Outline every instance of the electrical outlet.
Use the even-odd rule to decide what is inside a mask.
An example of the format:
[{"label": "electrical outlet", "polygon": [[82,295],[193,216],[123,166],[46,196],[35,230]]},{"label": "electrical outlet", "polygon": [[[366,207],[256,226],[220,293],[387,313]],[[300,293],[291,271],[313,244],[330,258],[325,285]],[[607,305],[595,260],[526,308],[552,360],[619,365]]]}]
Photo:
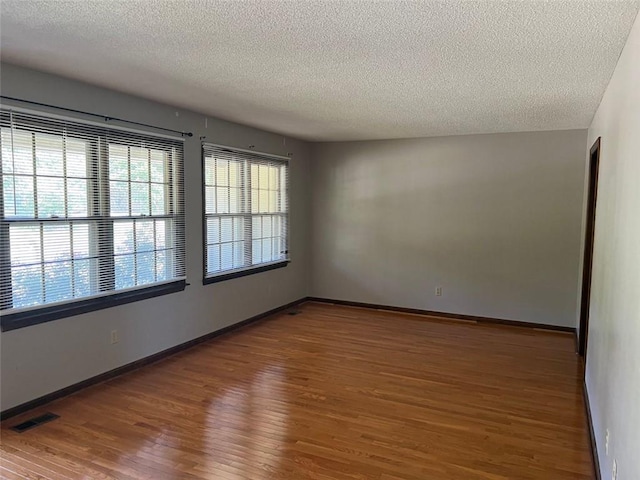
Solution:
[{"label": "electrical outlet", "polygon": [[111,344],[115,344],[119,342],[118,330],[112,330],[111,333]]},{"label": "electrical outlet", "polygon": [[612,480],[617,480],[617,461],[615,460],[613,461],[612,474]]},{"label": "electrical outlet", "polygon": [[439,286],[435,288],[435,295],[438,296],[442,296],[442,288],[443,287]]},{"label": "electrical outlet", "polygon": [[608,457],[609,454],[609,446],[610,434],[609,429],[606,430],[605,439],[605,452]]}]

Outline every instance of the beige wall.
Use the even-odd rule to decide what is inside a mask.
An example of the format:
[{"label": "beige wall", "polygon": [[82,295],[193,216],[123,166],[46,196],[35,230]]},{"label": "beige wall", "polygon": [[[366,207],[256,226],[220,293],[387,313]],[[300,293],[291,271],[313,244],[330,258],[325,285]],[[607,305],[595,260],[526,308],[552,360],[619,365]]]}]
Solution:
[{"label": "beige wall", "polygon": [[[611,479],[613,459],[617,459],[618,480],[640,480],[640,19],[637,19],[618,64],[589,130],[587,148],[591,146],[598,137],[602,138],[596,216],[590,321],[587,354],[586,383],[590,401],[603,480]],[[607,428],[610,433],[609,455],[605,452],[605,440]]]},{"label": "beige wall", "polygon": [[[312,165],[312,271],[311,292],[313,296],[574,327],[576,323],[580,249],[581,214],[583,195],[585,130],[462,136],[401,140],[315,144]],[[434,296],[435,286],[443,286],[443,296]]]},{"label": "beige wall", "polygon": [[[187,280],[191,285],[181,292],[8,332],[0,334],[1,354],[1,388],[0,409],[4,410],[96,375],[298,299],[308,294],[308,233],[309,229],[308,194],[308,144],[256,129],[211,118],[205,123],[205,116],[59,77],[9,65],[1,65],[2,95],[15,97],[108,115],[194,133],[185,143],[186,232],[187,238]],[[255,144],[255,150],[284,155],[292,151],[291,170],[291,263],[288,267],[210,285],[202,285],[202,217],[200,136],[206,136],[209,142],[244,148]],[[120,343],[110,346],[110,331],[119,329]]]}]

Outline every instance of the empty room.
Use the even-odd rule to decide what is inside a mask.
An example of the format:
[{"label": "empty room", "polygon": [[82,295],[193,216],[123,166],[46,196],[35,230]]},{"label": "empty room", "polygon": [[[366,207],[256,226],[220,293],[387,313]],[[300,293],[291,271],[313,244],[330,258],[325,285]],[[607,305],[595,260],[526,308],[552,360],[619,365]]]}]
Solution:
[{"label": "empty room", "polygon": [[1,0],[0,5],[0,479],[228,480],[640,480],[640,0]]}]

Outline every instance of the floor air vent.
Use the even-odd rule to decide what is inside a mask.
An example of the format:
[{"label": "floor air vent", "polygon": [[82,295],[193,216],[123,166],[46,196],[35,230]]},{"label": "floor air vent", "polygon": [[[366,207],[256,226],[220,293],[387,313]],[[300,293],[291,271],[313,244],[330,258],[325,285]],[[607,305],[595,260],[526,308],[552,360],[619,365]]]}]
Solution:
[{"label": "floor air vent", "polygon": [[289,311],[288,314],[289,315],[293,316],[298,314],[301,312],[293,310],[291,311]]},{"label": "floor air vent", "polygon": [[11,428],[13,430],[19,433],[21,433],[45,423],[49,422],[58,418],[60,416],[49,412],[21,423]]}]

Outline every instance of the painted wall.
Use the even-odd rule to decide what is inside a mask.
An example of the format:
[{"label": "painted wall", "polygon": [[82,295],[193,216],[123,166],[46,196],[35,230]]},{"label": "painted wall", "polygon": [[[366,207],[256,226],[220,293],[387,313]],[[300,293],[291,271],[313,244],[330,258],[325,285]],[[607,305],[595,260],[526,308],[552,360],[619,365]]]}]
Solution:
[{"label": "painted wall", "polygon": [[[74,81],[10,65],[1,65],[1,87],[3,95],[108,115],[194,133],[185,143],[186,230],[187,236],[187,280],[191,285],[183,292],[55,321],[1,334],[1,389],[0,408],[4,410],[88,378],[306,296],[309,277],[308,204],[309,145],[282,136],[211,118],[205,123],[204,116]],[[202,221],[200,135],[215,143],[244,148],[255,144],[255,150],[283,155],[292,152],[291,171],[291,263],[288,267],[215,284],[202,286]],[[120,343],[110,346],[110,331],[119,329]]]},{"label": "painted wall", "polygon": [[[640,478],[640,360],[640,17],[635,23],[611,80],[588,132],[588,148],[601,136],[601,151],[596,216],[592,287],[587,355],[586,380],[603,480],[612,479],[613,460],[617,459],[618,480],[634,480]],[[606,454],[605,441],[607,428],[610,432],[609,455]]]},{"label": "painted wall", "polygon": [[[312,271],[311,292],[313,296],[539,323],[575,327],[581,238],[581,216],[583,196],[585,130],[462,136],[399,140],[315,144],[312,166]],[[443,288],[442,296],[434,295],[437,285]]]}]

